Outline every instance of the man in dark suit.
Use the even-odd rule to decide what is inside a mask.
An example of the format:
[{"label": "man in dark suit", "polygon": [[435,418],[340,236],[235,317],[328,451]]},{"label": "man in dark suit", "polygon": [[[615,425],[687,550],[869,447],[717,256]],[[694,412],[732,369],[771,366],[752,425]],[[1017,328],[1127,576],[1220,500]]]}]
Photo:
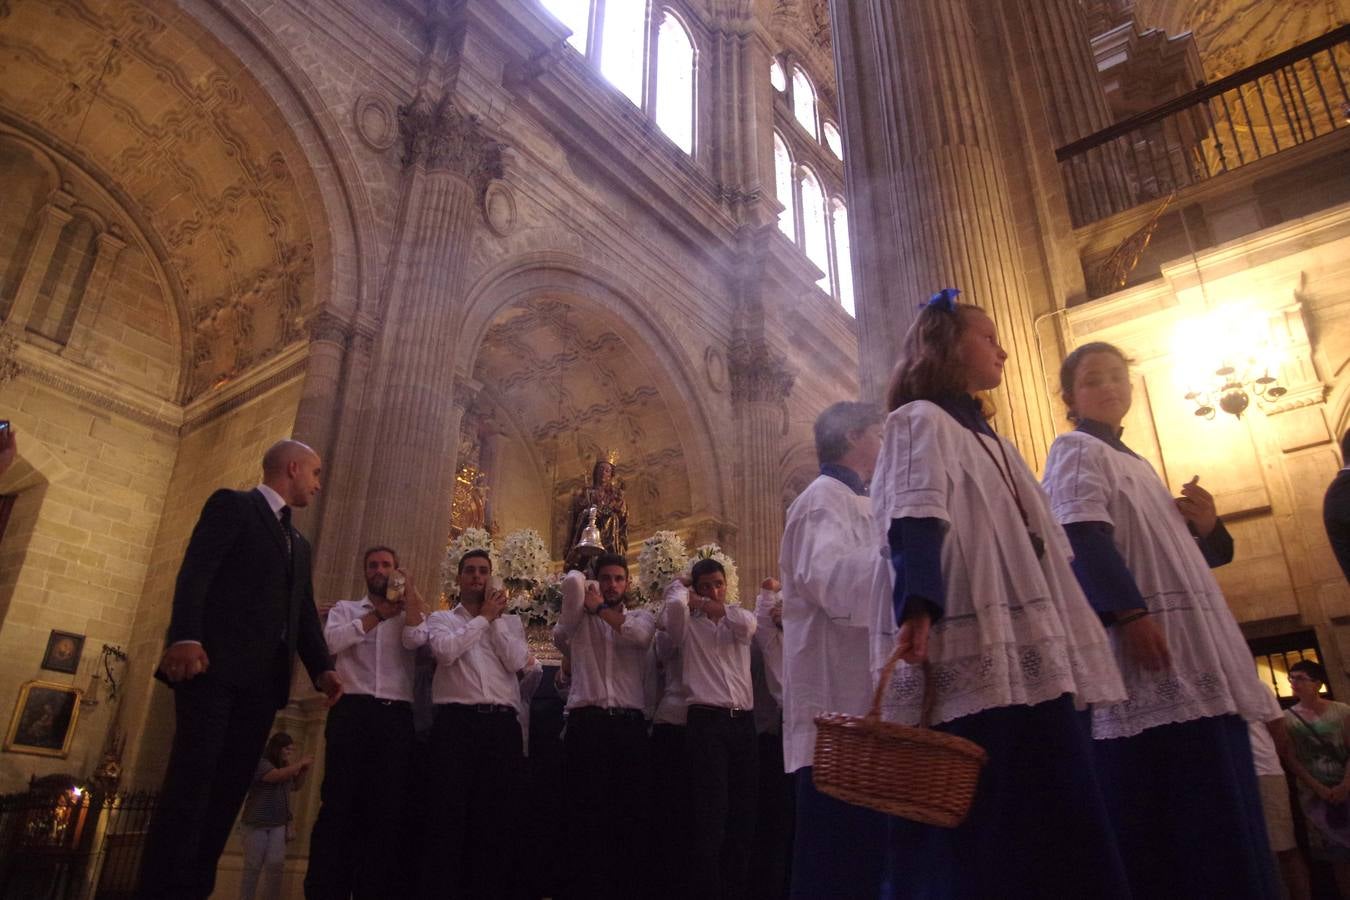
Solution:
[{"label": "man in dark suit", "polygon": [[178,577],[165,650],[156,677],[169,683],[175,694],[176,731],[163,787],[146,841],[140,897],[180,900],[209,897],[214,886],[216,866],[260,758],[277,709],[287,704],[294,656],[298,652],[315,685],[335,703],[343,689],[328,653],[312,596],[310,544],[290,524],[291,508],[307,506],[320,489],[321,462],[316,452],[302,443],[286,440],[273,445],[263,457],[263,483],[251,491],[218,490],[207,500],[190,540]]},{"label": "man in dark suit", "polygon": [[1350,430],[1342,436],[1341,443],[1343,466],[1325,493],[1323,510],[1324,526],[1333,551],[1346,578],[1350,581]]}]

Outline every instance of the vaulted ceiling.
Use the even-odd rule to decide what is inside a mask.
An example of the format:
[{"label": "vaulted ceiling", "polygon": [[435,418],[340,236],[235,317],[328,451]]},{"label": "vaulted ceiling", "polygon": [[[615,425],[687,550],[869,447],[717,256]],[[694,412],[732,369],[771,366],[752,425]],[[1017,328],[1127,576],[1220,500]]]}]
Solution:
[{"label": "vaulted ceiling", "polygon": [[189,340],[185,399],[234,376],[297,338],[314,289],[314,241],[303,206],[311,192],[301,152],[273,103],[236,59],[170,4],[156,0],[6,0],[0,3],[0,117],[84,169],[118,196],[151,240],[170,281]]}]

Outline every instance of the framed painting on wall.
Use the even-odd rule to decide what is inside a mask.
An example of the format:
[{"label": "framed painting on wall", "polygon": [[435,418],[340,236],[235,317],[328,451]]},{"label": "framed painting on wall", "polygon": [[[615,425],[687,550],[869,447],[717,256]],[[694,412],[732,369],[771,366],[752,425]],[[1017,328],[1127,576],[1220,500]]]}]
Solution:
[{"label": "framed painting on wall", "polygon": [[76,673],[85,641],[85,635],[51,630],[40,668],[71,674]]},{"label": "framed painting on wall", "polygon": [[79,711],[81,691],[69,685],[39,681],[29,681],[21,686],[18,699],[4,743],[4,751],[62,757],[67,756],[75,730]]}]

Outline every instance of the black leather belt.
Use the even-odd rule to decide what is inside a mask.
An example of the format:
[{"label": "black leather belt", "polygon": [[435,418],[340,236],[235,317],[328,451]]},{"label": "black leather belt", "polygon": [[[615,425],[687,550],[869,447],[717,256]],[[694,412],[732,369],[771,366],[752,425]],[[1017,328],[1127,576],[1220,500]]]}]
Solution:
[{"label": "black leather belt", "polygon": [[378,698],[372,695],[362,694],[355,694],[345,693],[339,702],[344,701],[355,703],[361,703],[388,707],[411,708],[411,704],[407,701]]},{"label": "black leather belt", "polygon": [[716,715],[729,718],[738,718],[753,715],[753,709],[737,707],[724,707],[702,704],[692,704],[688,707],[691,712],[696,711],[707,714]]},{"label": "black leather belt", "polygon": [[568,716],[577,719],[612,718],[645,720],[644,713],[641,709],[617,707],[583,706],[566,711]]},{"label": "black leather belt", "polygon": [[509,705],[493,704],[477,704],[449,703],[441,705],[451,709],[487,715],[492,714],[508,714],[515,716],[518,712],[515,707]]}]

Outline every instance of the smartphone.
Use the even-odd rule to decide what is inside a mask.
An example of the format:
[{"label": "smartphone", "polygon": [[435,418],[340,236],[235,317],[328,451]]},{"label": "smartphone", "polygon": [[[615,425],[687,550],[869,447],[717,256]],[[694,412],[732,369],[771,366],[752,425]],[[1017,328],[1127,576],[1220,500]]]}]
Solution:
[{"label": "smartphone", "polygon": [[0,419],[0,435],[7,434],[10,429],[10,421],[8,420]]},{"label": "smartphone", "polygon": [[489,581],[488,592],[489,594],[504,590],[504,584],[502,578],[497,575],[492,575]]}]

